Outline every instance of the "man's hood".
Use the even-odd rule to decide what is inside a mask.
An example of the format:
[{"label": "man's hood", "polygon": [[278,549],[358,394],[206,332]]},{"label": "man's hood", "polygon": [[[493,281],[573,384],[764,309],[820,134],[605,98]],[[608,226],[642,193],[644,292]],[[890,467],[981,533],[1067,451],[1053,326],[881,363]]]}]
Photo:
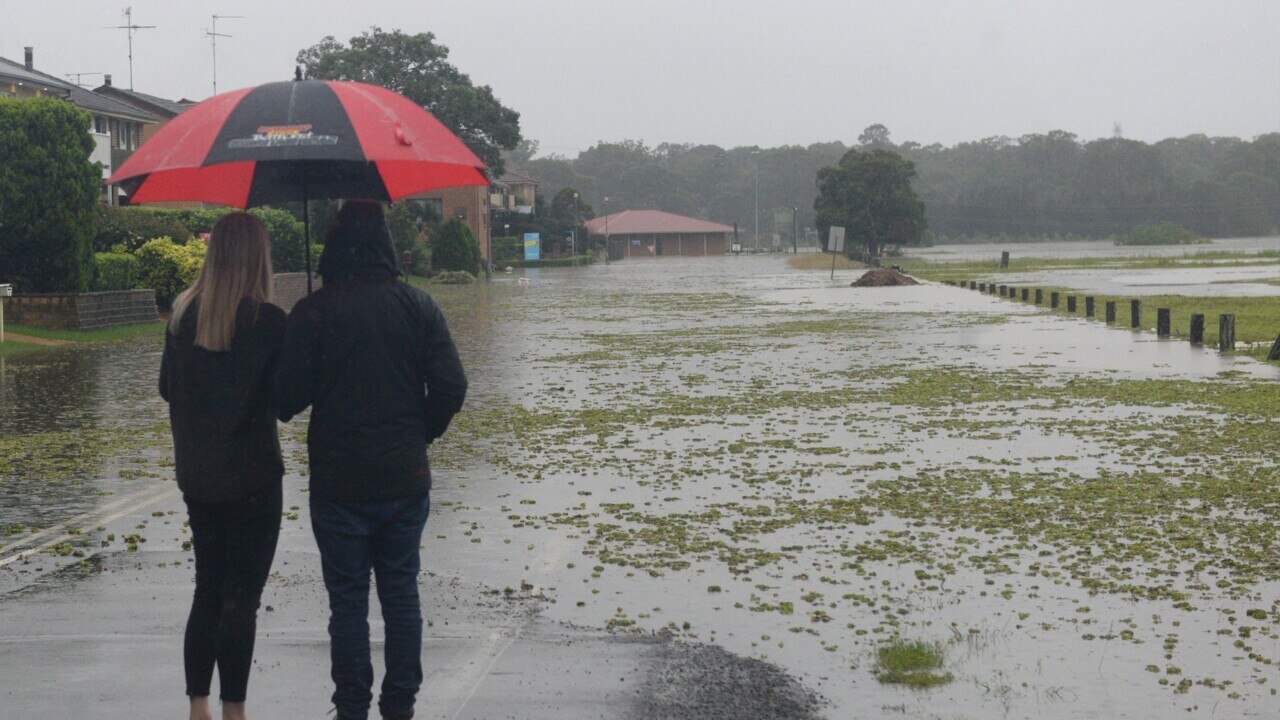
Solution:
[{"label": "man's hood", "polygon": [[390,278],[399,274],[394,244],[380,205],[373,201],[347,201],[339,212],[330,229],[317,272],[327,280],[332,280],[346,275],[386,273]]}]

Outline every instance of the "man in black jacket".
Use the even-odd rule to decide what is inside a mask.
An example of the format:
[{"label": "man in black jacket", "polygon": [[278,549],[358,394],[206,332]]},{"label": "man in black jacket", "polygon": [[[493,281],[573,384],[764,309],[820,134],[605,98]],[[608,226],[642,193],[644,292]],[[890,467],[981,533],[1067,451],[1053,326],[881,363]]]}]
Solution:
[{"label": "man in black jacket", "polygon": [[426,293],[399,281],[394,248],[380,204],[369,201],[347,201],[334,221],[319,267],[324,287],[298,303],[289,318],[276,384],[282,421],[312,406],[308,435],[311,517],[329,597],[333,700],[341,720],[366,720],[372,698],[368,613],[369,577],[373,570],[386,628],[385,675],[378,704],[383,718],[411,718],[422,679],[421,652],[422,619],[418,595],[419,547],[429,508],[430,475],[426,445],[443,434],[464,400],[468,382],[441,311]]}]

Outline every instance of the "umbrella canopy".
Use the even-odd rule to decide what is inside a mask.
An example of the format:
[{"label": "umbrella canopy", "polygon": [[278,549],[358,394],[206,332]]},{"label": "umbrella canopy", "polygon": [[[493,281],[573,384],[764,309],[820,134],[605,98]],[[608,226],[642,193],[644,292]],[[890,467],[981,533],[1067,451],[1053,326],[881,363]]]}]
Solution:
[{"label": "umbrella canopy", "polygon": [[106,182],[123,186],[132,204],[191,201],[243,208],[279,202],[329,198],[359,198],[389,202],[443,187],[488,185],[483,162],[450,131],[422,107],[390,90],[362,83],[327,81],[276,82],[214,96],[176,116],[137,150]]}]

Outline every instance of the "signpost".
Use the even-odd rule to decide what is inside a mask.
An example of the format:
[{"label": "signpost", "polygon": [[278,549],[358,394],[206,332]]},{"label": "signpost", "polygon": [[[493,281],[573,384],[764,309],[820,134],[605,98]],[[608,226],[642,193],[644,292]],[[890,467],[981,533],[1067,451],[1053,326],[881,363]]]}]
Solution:
[{"label": "signpost", "polygon": [[840,226],[830,226],[829,231],[828,250],[832,255],[831,278],[834,281],[834,271],[836,263],[836,253],[843,252],[845,236],[845,228]]},{"label": "signpost", "polygon": [[523,238],[524,242],[524,259],[527,261],[535,261],[540,260],[540,233],[525,233]]},{"label": "signpost", "polygon": [[[5,342],[4,323],[4,303],[0,300],[0,343]],[[12,296],[12,286],[9,284],[0,284],[0,299]]]}]

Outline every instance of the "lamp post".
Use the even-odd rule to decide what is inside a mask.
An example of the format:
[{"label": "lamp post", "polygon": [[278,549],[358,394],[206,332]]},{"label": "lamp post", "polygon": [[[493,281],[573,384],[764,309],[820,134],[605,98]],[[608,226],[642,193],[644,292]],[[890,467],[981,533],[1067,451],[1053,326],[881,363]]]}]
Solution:
[{"label": "lamp post", "polygon": [[574,221],[571,238],[571,253],[573,257],[573,265],[577,267],[576,240],[576,231],[580,226],[579,203],[578,205],[579,193],[575,191],[573,194],[574,204]]},{"label": "lamp post", "polygon": [[610,246],[609,223],[609,215],[608,210],[609,196],[604,198],[603,208],[605,212],[605,239],[606,261],[606,265],[608,265],[610,261]]},{"label": "lamp post", "polygon": [[759,149],[754,149],[750,153],[755,156],[755,162],[754,183],[755,187],[754,216],[754,225],[753,252],[758,252],[759,230],[759,157],[760,153]]}]

